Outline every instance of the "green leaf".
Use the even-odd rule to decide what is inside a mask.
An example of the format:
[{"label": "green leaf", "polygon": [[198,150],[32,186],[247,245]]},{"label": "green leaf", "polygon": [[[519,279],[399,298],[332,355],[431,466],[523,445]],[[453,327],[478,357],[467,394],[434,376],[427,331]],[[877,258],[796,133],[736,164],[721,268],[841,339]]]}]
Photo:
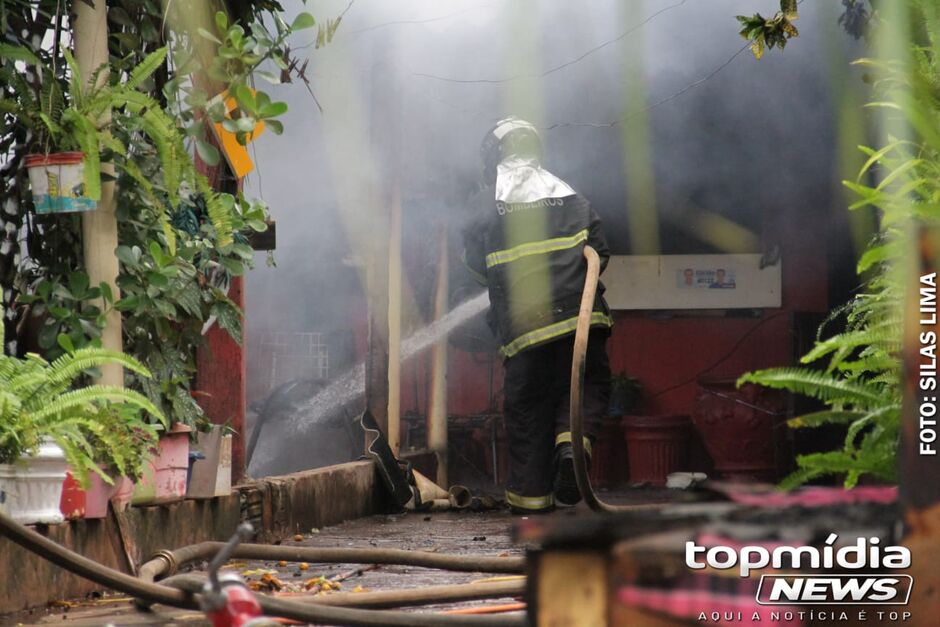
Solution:
[{"label": "green leaf", "polygon": [[125,86],[126,89],[136,89],[158,69],[165,61],[169,50],[164,46],[147,55],[131,72]]},{"label": "green leaf", "polygon": [[886,261],[892,253],[897,252],[897,247],[885,243],[884,245],[876,246],[870,248],[865,251],[859,260],[857,266],[857,273],[862,274],[876,264]]},{"label": "green leaf", "polygon": [[57,338],[61,325],[57,322],[48,321],[41,329],[38,336],[38,342],[41,348],[48,350],[57,344]]},{"label": "green leaf", "polygon": [[222,41],[215,35],[207,30],[201,27],[197,29],[198,34],[205,39],[206,39],[219,45],[222,45]]},{"label": "green leaf", "polygon": [[252,114],[256,113],[257,105],[255,96],[250,87],[242,83],[235,86],[233,90],[236,100],[240,108],[244,111]]},{"label": "green leaf", "polygon": [[151,285],[162,288],[166,287],[169,283],[167,277],[160,273],[156,272],[148,272],[146,276],[149,285]]},{"label": "green leaf", "polygon": [[224,11],[217,11],[214,17],[216,26],[217,26],[220,32],[226,32],[228,29],[228,17]]},{"label": "green leaf", "polygon": [[274,133],[278,135],[282,134],[284,130],[284,126],[280,121],[271,119],[265,120],[265,125]]},{"label": "green leaf", "polygon": [[94,200],[100,200],[101,190],[100,167],[98,132],[94,124],[91,120],[74,109],[67,109],[62,116],[63,124],[71,129],[71,134],[84,154],[83,166],[84,170],[84,195]]},{"label": "green leaf", "polygon": [[129,295],[122,298],[115,303],[115,309],[124,312],[136,310],[140,305],[140,298],[135,295]]},{"label": "green leaf", "polygon": [[231,274],[234,276],[241,276],[244,272],[244,265],[242,262],[235,259],[223,257],[219,261],[224,268]]},{"label": "green leaf", "polygon": [[288,111],[288,105],[284,102],[273,102],[261,108],[259,112],[259,117],[268,118],[276,117],[282,115]]},{"label": "green leaf", "polygon": [[89,276],[84,272],[80,271],[70,272],[68,276],[69,287],[75,299],[82,300],[89,286]]},{"label": "green leaf", "polygon": [[9,59],[15,61],[21,61],[33,65],[39,65],[41,60],[29,49],[24,46],[15,45],[7,43],[0,42],[0,58]]},{"label": "green leaf", "polygon": [[777,389],[785,389],[824,401],[848,402],[857,403],[863,406],[877,406],[885,401],[884,396],[871,386],[840,379],[822,372],[789,367],[767,369],[745,374],[738,379],[738,385],[749,382]]},{"label": "green leaf", "polygon": [[109,283],[103,281],[99,284],[99,288],[102,297],[106,304],[112,304],[114,299],[112,289]]},{"label": "green leaf", "polygon": [[826,410],[803,415],[787,421],[787,425],[791,428],[813,428],[828,424],[848,424],[865,416],[864,412],[854,411],[836,411]]},{"label": "green leaf", "polygon": [[274,85],[278,85],[282,84],[280,77],[271,72],[260,70],[255,71],[255,75],[259,76],[268,82]]},{"label": "green leaf", "polygon": [[237,131],[248,133],[254,130],[257,122],[254,117],[248,116],[244,116],[246,117],[241,117],[235,120],[235,126]]},{"label": "green leaf", "polygon": [[134,267],[139,263],[140,255],[140,250],[136,247],[132,248],[125,245],[119,245],[115,251],[115,254],[120,261],[130,268]]},{"label": "green leaf", "polygon": [[196,283],[192,282],[179,293],[177,300],[178,305],[187,313],[193,317],[201,319],[202,315],[202,294]]},{"label": "green leaf", "polygon": [[310,28],[316,25],[316,20],[309,12],[300,12],[295,18],[290,27],[291,31],[295,31]]},{"label": "green leaf", "polygon": [[212,315],[215,315],[220,328],[226,331],[238,344],[242,344],[242,325],[241,312],[236,308],[226,303],[218,303],[211,308]]},{"label": "green leaf", "polygon": [[211,167],[218,165],[220,161],[220,153],[216,147],[210,143],[200,139],[196,139],[196,150],[201,160],[207,165]]},{"label": "green leaf", "polygon": [[71,338],[66,334],[62,333],[57,336],[57,343],[66,353],[71,354],[75,354],[75,347]]}]

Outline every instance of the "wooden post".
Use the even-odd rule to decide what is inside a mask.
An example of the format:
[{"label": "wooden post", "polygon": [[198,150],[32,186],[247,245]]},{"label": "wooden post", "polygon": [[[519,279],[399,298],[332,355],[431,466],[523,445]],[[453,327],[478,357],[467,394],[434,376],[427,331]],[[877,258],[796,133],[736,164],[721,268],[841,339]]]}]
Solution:
[{"label": "wooden post", "polygon": [[[96,286],[103,282],[109,284],[115,299],[120,298],[116,282],[120,267],[115,252],[118,245],[118,233],[115,212],[115,186],[113,180],[101,180],[101,196],[97,210],[83,214],[82,220],[84,264],[92,286]],[[75,2],[74,47],[76,61],[84,77],[89,77],[95,69],[109,62],[106,0]],[[119,351],[123,350],[121,316],[117,309],[112,309],[107,316],[101,339],[104,348]],[[102,365],[99,383],[123,387],[123,368],[117,364]],[[115,175],[113,163],[101,163],[102,177]],[[109,71],[101,71],[98,76],[98,84],[107,83],[109,76]],[[110,108],[97,123],[106,125],[111,120]]]},{"label": "wooden post", "polygon": [[[447,421],[447,353],[448,341],[446,336],[442,336],[433,344],[431,358],[431,396],[428,410],[427,429],[428,448],[433,451],[437,459],[437,484],[443,486],[448,486],[448,444]],[[441,227],[439,237],[439,250],[438,273],[435,290],[434,311],[434,319],[439,320],[447,314],[449,289],[448,280],[448,244],[446,227]]]},{"label": "wooden post", "polygon": [[[242,341],[241,346],[216,323],[205,334],[205,342],[196,350],[196,374],[193,386],[197,400],[209,420],[214,424],[226,425],[234,431],[232,445],[232,485],[244,480],[246,473],[246,444],[247,440],[246,417],[246,363],[245,348],[248,334],[245,322],[244,277],[232,277],[228,296],[242,311]],[[207,165],[196,153],[194,157],[197,172],[206,177],[211,189],[235,195],[241,191],[243,180],[235,177],[224,158],[216,165]],[[215,31],[213,16],[216,10],[225,10],[224,4],[213,2],[192,3],[187,8],[191,22],[184,27],[194,35],[200,25],[210,31]],[[203,68],[209,67],[218,50],[217,43],[197,36],[194,41],[196,57]],[[209,94],[218,94],[225,88],[224,84],[214,80],[203,70],[193,76],[194,83]],[[213,132],[207,128],[202,139],[216,147],[221,152],[222,148]]]},{"label": "wooden post", "polygon": [[533,623],[539,627],[552,627],[562,625],[570,627],[592,627],[608,625],[608,605],[607,556],[603,553],[583,550],[565,551],[554,550],[536,554],[534,561],[534,586],[537,597]]},{"label": "wooden post", "polygon": [[[389,391],[388,362],[389,358],[388,349],[388,273],[383,266],[387,263],[387,254],[385,248],[388,243],[387,237],[375,237],[373,249],[368,259],[366,273],[368,319],[366,357],[365,405],[367,410],[372,414],[383,433],[388,433],[388,401]],[[367,433],[366,444],[371,439]]]},{"label": "wooden post", "polygon": [[401,202],[399,181],[394,181],[392,193],[388,253],[388,405],[387,413],[388,425],[387,435],[390,448],[395,455],[399,455],[401,430],[400,426],[401,360],[401,303],[402,299],[401,214]]},{"label": "wooden post", "polygon": [[[371,106],[369,138],[376,170],[365,209],[361,214],[363,221],[353,227],[369,233],[368,243],[367,280],[368,334],[366,362],[366,408],[373,416],[395,452],[400,438],[397,423],[392,433],[389,413],[400,392],[397,383],[394,392],[389,388],[393,378],[391,362],[399,360],[391,356],[390,333],[393,322],[390,318],[394,300],[400,300],[400,267],[398,271],[398,289],[394,290],[390,284],[396,271],[390,265],[394,236],[394,207],[398,202],[399,115],[398,100],[394,95],[399,91],[394,84],[394,45],[392,39],[377,39],[373,43],[388,55],[388,61],[373,64],[370,77]],[[400,260],[400,240],[396,257]]]}]

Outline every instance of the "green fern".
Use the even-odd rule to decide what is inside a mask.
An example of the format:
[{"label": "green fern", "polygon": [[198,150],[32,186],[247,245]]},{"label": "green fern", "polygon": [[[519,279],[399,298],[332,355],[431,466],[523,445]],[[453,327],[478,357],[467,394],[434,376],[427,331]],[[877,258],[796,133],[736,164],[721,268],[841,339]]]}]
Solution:
[{"label": "green fern", "polygon": [[[135,474],[156,441],[155,427],[141,416],[142,412],[148,413],[165,426],[166,419],[153,403],[139,392],[113,386],[95,385],[76,387],[76,383],[88,369],[116,362],[141,377],[150,377],[149,372],[136,360],[119,352],[90,347],[76,350],[50,362],[31,354],[22,359],[0,354],[0,463],[11,463],[35,449],[43,438],[51,438],[61,447],[74,475],[83,487],[92,472],[108,478],[102,467],[124,474]],[[3,345],[3,328],[0,324],[0,345]]]},{"label": "green fern", "polygon": [[131,90],[139,88],[163,63],[167,56],[168,51],[166,47],[163,47],[149,54],[132,70],[124,87]]},{"label": "green fern", "polygon": [[198,176],[196,180],[198,190],[206,199],[206,207],[209,218],[216,232],[216,238],[219,247],[224,247],[229,245],[233,242],[234,220],[233,216],[235,201],[234,197],[229,194],[216,192],[209,187],[205,177]]},{"label": "green fern", "polygon": [[834,376],[823,372],[793,367],[781,367],[768,369],[745,374],[738,381],[739,385],[750,382],[777,389],[784,389],[836,405],[847,404],[877,404],[883,400],[883,390]]},{"label": "green fern", "polygon": [[[815,346],[801,360],[817,368],[779,368],[750,373],[740,380],[785,389],[821,400],[829,409],[789,420],[792,428],[811,428],[832,423],[847,428],[841,449],[797,457],[798,469],[780,484],[786,489],[823,476],[842,476],[845,487],[853,487],[865,474],[887,481],[897,480],[896,464],[900,427],[902,393],[900,371],[905,284],[906,259],[911,253],[909,234],[914,220],[935,227],[940,217],[940,138],[936,131],[940,68],[935,48],[911,44],[912,65],[891,60],[861,59],[855,63],[871,70],[875,89],[885,98],[872,104],[911,132],[905,139],[888,138],[883,147],[860,147],[867,158],[856,179],[843,184],[859,197],[849,209],[876,208],[880,218],[880,229],[858,261],[857,269],[865,281],[865,291],[831,314],[828,320],[845,319],[845,331],[823,339],[823,324]],[[915,8],[927,5],[917,1]]]}]

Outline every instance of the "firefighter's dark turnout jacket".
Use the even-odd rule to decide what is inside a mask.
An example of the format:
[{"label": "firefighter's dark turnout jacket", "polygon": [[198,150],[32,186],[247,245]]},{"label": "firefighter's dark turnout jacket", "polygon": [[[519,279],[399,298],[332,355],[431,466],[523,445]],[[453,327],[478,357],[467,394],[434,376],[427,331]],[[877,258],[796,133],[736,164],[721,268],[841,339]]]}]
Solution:
[{"label": "firefighter's dark turnout jacket", "polygon": [[[520,202],[507,202],[495,199],[494,187],[487,187],[473,199],[475,216],[464,231],[464,264],[488,288],[491,305],[487,320],[500,341],[505,361],[504,406],[510,448],[510,475],[506,492],[507,501],[518,509],[537,510],[552,507],[552,464],[555,444],[569,441],[567,402],[573,339],[586,273],[583,247],[590,244],[599,254],[603,270],[610,256],[598,216],[584,197],[578,194]],[[592,329],[587,358],[585,384],[585,431],[593,436],[597,422],[607,407],[610,374],[604,343],[613,323],[603,295],[603,285],[599,285],[592,318]]]},{"label": "firefighter's dark turnout jacket", "polygon": [[[490,301],[489,324],[500,341],[502,355],[512,357],[522,351],[574,333],[586,272],[583,250],[586,243],[599,253],[602,272],[609,259],[609,249],[600,227],[600,220],[587,200],[578,193],[562,198],[547,198],[525,203],[508,203],[494,199],[493,187],[488,187],[474,199],[476,218],[465,231],[464,262],[473,274],[489,289]],[[608,307],[602,296],[604,289],[600,283],[592,320],[592,327],[611,327],[612,323]]]}]

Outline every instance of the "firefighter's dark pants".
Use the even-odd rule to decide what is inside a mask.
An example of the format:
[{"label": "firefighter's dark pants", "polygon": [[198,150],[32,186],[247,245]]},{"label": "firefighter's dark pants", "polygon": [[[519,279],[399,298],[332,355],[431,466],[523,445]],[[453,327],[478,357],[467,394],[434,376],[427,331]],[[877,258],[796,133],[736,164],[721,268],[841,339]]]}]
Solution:
[{"label": "firefighter's dark pants", "polygon": [[[569,396],[574,336],[572,335],[523,351],[505,361],[504,410],[509,446],[510,467],[506,495],[508,503],[518,509],[537,510],[548,508],[553,504],[553,463],[556,443],[570,442]],[[610,396],[610,371],[606,348],[608,329],[591,329],[587,349],[584,382],[584,433],[593,442],[598,430],[600,420],[607,410]]]}]

